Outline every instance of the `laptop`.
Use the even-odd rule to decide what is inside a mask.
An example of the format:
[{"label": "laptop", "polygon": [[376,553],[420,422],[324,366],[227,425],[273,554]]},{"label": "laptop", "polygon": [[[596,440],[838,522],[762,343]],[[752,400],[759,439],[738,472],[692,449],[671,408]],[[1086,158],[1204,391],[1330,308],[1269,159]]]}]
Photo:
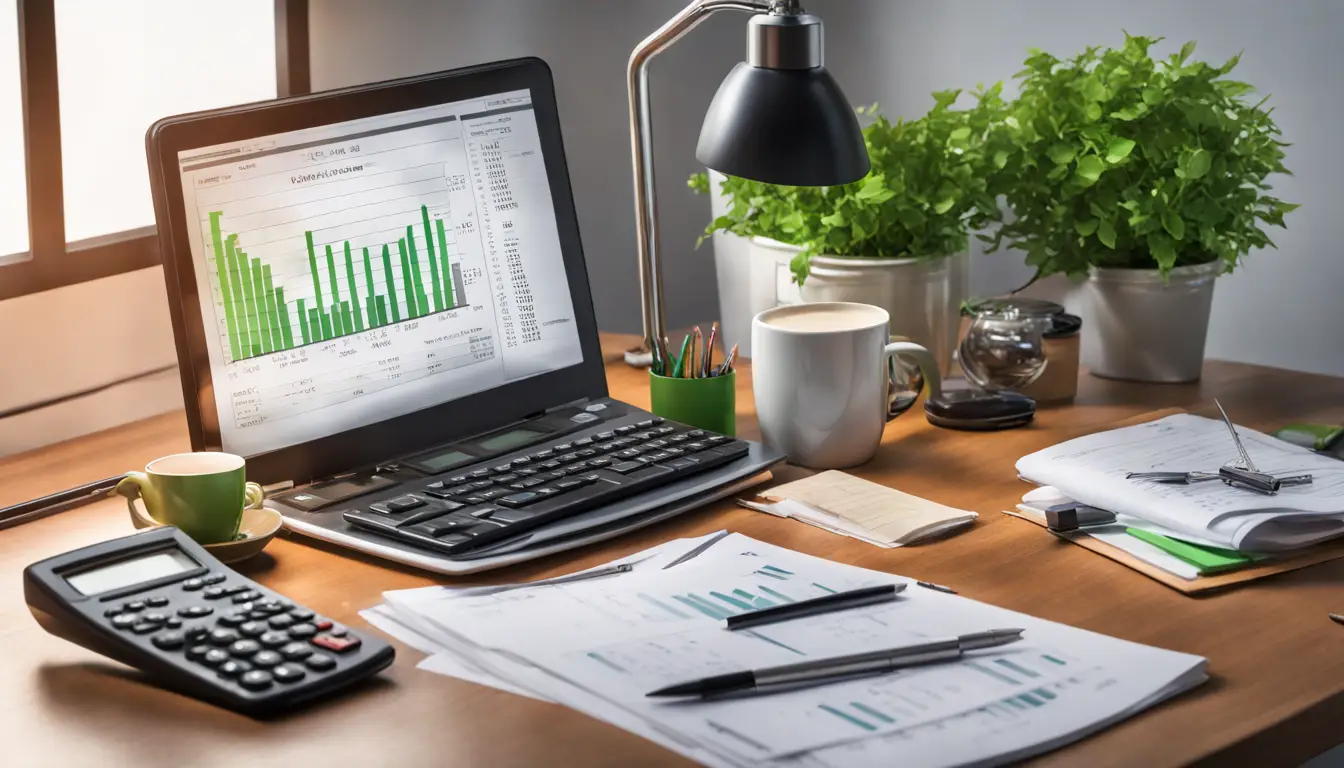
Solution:
[{"label": "laptop", "polygon": [[529,58],[165,119],[150,127],[147,144],[158,231],[193,450],[221,450],[246,457],[249,479],[286,490],[268,498],[291,532],[442,573],[473,572],[571,548],[662,520],[749,484],[784,456],[760,444],[667,421],[609,397],[549,68],[539,59]]}]

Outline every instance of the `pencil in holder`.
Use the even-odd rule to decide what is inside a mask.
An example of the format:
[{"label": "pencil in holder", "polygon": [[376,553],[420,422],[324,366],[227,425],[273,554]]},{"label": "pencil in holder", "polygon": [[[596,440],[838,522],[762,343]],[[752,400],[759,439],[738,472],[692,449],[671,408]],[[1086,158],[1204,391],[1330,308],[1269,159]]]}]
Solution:
[{"label": "pencil in holder", "polygon": [[710,431],[730,436],[735,436],[735,371],[711,378],[672,378],[650,373],[651,408],[653,413],[667,419]]}]

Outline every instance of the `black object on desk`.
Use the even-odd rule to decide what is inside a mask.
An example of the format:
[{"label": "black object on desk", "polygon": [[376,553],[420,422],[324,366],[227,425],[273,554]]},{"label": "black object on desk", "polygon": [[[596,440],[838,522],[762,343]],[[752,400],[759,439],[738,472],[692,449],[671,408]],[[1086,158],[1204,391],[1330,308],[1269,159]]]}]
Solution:
[{"label": "black object on desk", "polygon": [[45,515],[52,514],[95,501],[109,494],[126,475],[118,475],[78,486],[0,509],[0,528],[16,525],[33,520]]},{"label": "black object on desk", "polygon": [[944,428],[975,431],[989,431],[1020,427],[1033,421],[1036,408],[1035,399],[1011,392],[984,392],[976,390],[943,391],[942,397],[928,399],[925,404],[926,416],[931,424]]},{"label": "black object on desk", "polygon": [[31,613],[48,632],[148,673],[170,689],[255,717],[276,715],[326,698],[392,664],[395,650],[381,640],[346,629],[230,570],[177,528],[163,527],[65,553],[30,565],[24,571],[24,594]]}]

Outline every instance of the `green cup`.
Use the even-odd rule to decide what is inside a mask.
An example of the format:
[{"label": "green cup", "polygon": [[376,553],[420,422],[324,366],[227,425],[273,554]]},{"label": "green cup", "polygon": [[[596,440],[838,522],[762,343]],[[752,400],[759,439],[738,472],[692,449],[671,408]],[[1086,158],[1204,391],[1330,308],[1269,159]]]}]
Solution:
[{"label": "green cup", "polygon": [[650,373],[651,409],[653,413],[668,419],[729,436],[735,435],[735,372],[709,378],[672,378]]},{"label": "green cup", "polygon": [[134,516],[134,498],[142,497],[147,512],[156,522],[177,527],[201,545],[233,541],[237,535],[244,508],[260,507],[265,495],[259,484],[245,481],[245,460],[237,455],[215,452],[172,454],[150,462],[143,472],[129,472],[116,488],[117,493],[127,498]]}]

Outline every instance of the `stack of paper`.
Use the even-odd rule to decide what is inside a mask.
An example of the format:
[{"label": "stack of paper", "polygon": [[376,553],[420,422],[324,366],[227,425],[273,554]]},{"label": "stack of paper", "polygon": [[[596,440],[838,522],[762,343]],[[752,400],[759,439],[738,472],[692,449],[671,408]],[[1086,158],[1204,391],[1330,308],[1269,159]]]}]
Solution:
[{"label": "stack of paper", "polygon": [[1077,438],[1026,456],[1017,463],[1018,474],[1031,482],[1057,488],[1066,496],[1089,505],[1149,521],[1192,543],[1253,552],[1284,552],[1344,535],[1344,463],[1242,427],[1237,430],[1260,471],[1278,476],[1308,473],[1314,477],[1312,484],[1286,487],[1272,497],[1215,481],[1176,486],[1125,477],[1132,472],[1201,470],[1211,473],[1238,455],[1223,422],[1181,413],[1151,422]]},{"label": "stack of paper", "polygon": [[[1118,640],[912,585],[894,602],[737,632],[724,629],[724,617],[861,586],[909,582],[904,578],[817,559],[732,534],[690,561],[664,568],[700,542],[680,540],[630,558],[631,572],[580,581],[505,591],[426,589],[385,593],[386,604],[366,613],[371,623],[429,653],[423,668],[573,707],[708,765],[825,768],[856,766],[987,764],[1011,761],[1073,741],[1204,681],[1204,659]],[[646,698],[647,691],[707,675],[892,647],[1006,626],[1026,629],[1023,641],[942,664],[759,697],[670,703]]]},{"label": "stack of paper", "polygon": [[783,517],[790,517],[830,531],[888,548],[901,546],[944,535],[975,523],[977,513],[949,507],[838,471],[832,470],[772,488],[750,499],[739,499],[739,505]]}]

